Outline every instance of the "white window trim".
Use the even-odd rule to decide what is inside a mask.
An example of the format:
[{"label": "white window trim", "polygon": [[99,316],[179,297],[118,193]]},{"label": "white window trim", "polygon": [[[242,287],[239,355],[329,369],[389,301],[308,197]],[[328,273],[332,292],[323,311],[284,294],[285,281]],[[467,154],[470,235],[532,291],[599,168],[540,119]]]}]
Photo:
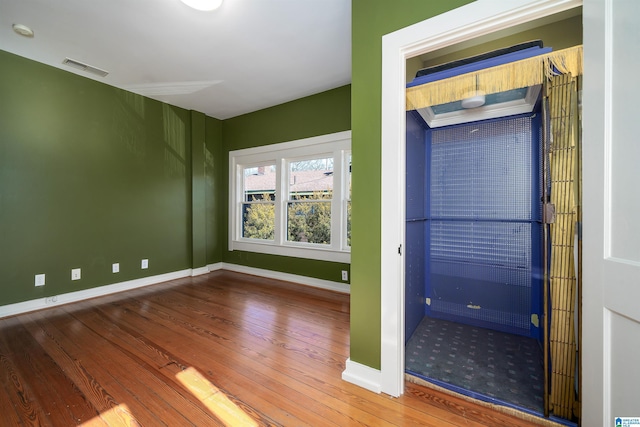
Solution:
[{"label": "white window trim", "polygon": [[[281,143],[238,150],[229,152],[229,251],[236,250],[336,262],[350,263],[350,247],[346,247],[346,212],[343,212],[348,195],[345,183],[345,174],[348,170],[348,164],[345,160],[345,155],[351,152],[351,130],[336,133]],[[288,190],[289,162],[316,156],[334,156],[334,176],[332,204],[332,243],[326,246],[300,242],[289,242],[286,238],[286,206],[288,199]],[[276,231],[273,241],[242,238],[241,204],[243,200],[242,179],[243,167],[260,165],[275,164],[278,172],[276,176],[276,199],[275,203]]]}]

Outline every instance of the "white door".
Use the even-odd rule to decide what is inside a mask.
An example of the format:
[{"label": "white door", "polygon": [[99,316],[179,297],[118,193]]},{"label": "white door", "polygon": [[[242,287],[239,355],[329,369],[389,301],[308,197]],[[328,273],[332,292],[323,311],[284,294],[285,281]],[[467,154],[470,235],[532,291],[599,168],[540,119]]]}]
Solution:
[{"label": "white door", "polygon": [[615,426],[616,417],[640,417],[640,141],[637,128],[640,117],[640,85],[637,80],[640,67],[640,6],[639,0],[585,0],[583,12],[584,35],[583,152],[583,279],[583,375],[583,426]]}]

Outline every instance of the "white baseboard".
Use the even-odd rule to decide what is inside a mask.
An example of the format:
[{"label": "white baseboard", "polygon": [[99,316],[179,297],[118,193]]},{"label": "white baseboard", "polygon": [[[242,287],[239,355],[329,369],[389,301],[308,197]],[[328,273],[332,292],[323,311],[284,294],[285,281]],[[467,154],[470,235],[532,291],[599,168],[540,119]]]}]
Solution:
[{"label": "white baseboard", "polygon": [[134,289],[190,276],[192,275],[192,269],[188,269],[179,271],[136,279],[132,280],[68,293],[0,306],[0,318],[19,314],[51,307],[57,305],[65,304]]},{"label": "white baseboard", "polygon": [[262,277],[297,283],[318,288],[349,294],[350,292],[350,284],[335,282],[327,280],[292,274],[257,268],[234,264],[228,263],[217,263],[209,266],[210,271],[215,271],[211,267],[216,265],[216,269],[221,269],[254,275]]},{"label": "white baseboard", "polygon": [[342,375],[342,379],[376,393],[381,393],[381,371],[347,359],[346,364],[346,368]]},{"label": "white baseboard", "polygon": [[198,276],[204,274],[206,274],[210,272],[210,270],[207,265],[206,267],[203,267],[191,269],[191,276]]},{"label": "white baseboard", "polygon": [[223,263],[221,262],[220,262],[213,264],[209,264],[207,267],[209,271],[210,272],[220,270],[223,268]]},{"label": "white baseboard", "polygon": [[0,306],[0,318],[42,309],[57,305],[70,303],[138,288],[181,278],[200,275],[222,269],[286,281],[344,293],[350,293],[350,286],[346,284],[297,275],[220,262],[195,269],[189,269],[102,286],[63,294]]}]

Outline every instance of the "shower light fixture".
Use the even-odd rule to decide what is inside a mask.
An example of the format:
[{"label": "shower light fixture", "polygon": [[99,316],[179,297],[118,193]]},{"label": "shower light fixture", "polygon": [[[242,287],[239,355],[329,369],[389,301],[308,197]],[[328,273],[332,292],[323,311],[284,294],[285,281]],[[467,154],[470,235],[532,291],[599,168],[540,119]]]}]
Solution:
[{"label": "shower light fixture", "polygon": [[470,109],[479,107],[484,105],[486,100],[485,101],[485,96],[484,92],[480,91],[475,91],[467,94],[461,102],[461,106],[466,109]]},{"label": "shower light fixture", "polygon": [[224,0],[180,0],[185,4],[194,9],[202,11],[212,11],[220,7],[223,1]]},{"label": "shower light fixture", "polygon": [[480,89],[479,77],[476,73],[475,78],[475,89],[465,95],[461,102],[461,106],[465,109],[471,109],[479,107],[484,105],[486,101],[485,96],[485,92]]}]

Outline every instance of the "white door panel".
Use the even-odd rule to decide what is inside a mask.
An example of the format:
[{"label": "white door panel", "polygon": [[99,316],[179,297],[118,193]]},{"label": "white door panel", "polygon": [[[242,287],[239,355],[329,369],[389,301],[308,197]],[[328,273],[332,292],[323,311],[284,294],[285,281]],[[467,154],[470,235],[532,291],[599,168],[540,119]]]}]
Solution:
[{"label": "white door panel", "polygon": [[640,111],[635,100],[640,97],[640,86],[637,82],[637,71],[640,66],[639,31],[640,3],[635,0],[585,0],[583,19],[585,69],[583,103],[583,233],[583,329],[582,333],[583,363],[583,426],[614,426],[614,417],[640,417],[640,376],[637,372],[640,364],[640,219],[640,147],[637,136],[636,124],[640,118]]},{"label": "white door panel", "polygon": [[640,56],[638,52],[640,41],[639,16],[640,6],[637,0],[617,0],[609,2],[611,28],[612,32],[609,39],[611,80],[611,166],[609,170],[611,183],[611,203],[610,256],[633,262],[640,263],[640,222],[638,218],[640,211],[640,192],[638,178],[638,169],[640,158],[640,145],[638,141],[638,130],[636,125],[640,109],[633,96],[639,96],[638,85],[638,72],[640,65]]},{"label": "white door panel", "polygon": [[[610,258],[604,261],[603,288],[603,305],[608,309],[630,318],[640,323],[640,312],[639,308],[640,298],[640,267],[636,264],[613,258]],[[637,338],[638,346],[638,352],[640,355],[640,334]],[[638,407],[640,410],[640,397],[639,395]]]},{"label": "white door panel", "polygon": [[[640,335],[640,323],[610,311],[605,321],[610,332],[610,358],[611,376],[610,387],[612,392],[610,396],[611,413],[612,417],[625,416],[640,417],[640,397],[638,393],[638,384],[640,384],[640,369],[638,369],[638,339]],[[614,425],[611,418],[609,425]]]}]

